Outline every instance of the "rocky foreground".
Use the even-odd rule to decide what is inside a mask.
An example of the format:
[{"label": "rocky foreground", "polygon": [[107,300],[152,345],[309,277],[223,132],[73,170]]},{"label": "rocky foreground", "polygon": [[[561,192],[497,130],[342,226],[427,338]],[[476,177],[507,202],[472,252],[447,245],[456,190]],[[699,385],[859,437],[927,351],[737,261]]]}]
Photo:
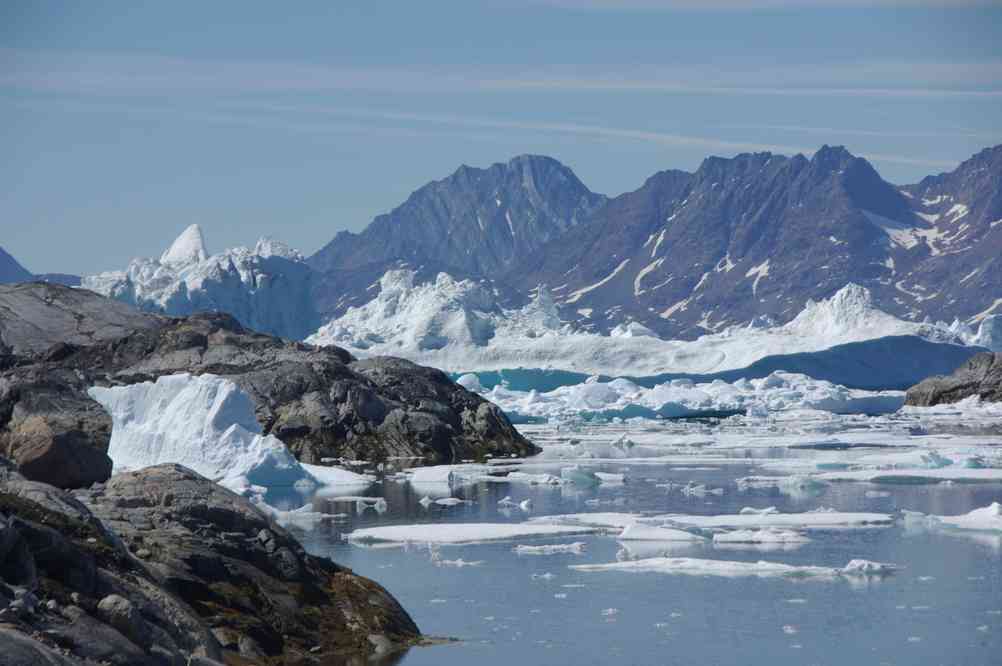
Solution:
[{"label": "rocky foreground", "polygon": [[0,461],[0,664],[112,664],[133,665],[354,663],[393,652],[420,640],[418,628],[403,608],[379,585],[327,560],[308,555],[296,540],[245,499],[178,465],[159,465],[119,476],[75,494],[23,478],[6,459]]},{"label": "rocky foreground", "polygon": [[930,377],[909,389],[906,396],[906,404],[914,406],[930,406],[953,403],[974,396],[988,402],[1002,402],[1002,353],[993,353],[988,352],[975,355],[950,375]]},{"label": "rocky foreground", "polygon": [[93,293],[52,284],[30,283],[0,287],[0,451],[18,463],[24,476],[69,489],[107,480],[112,466],[106,454],[111,431],[111,418],[85,392],[91,385],[112,386],[152,380],[175,373],[216,374],[232,380],[251,396],[262,431],[279,437],[302,462],[318,463],[324,458],[380,460],[393,456],[417,456],[431,463],[445,463],[487,455],[532,454],[538,450],[518,433],[498,407],[452,382],[443,372],[387,356],[359,361],[340,348],[319,348],[249,331],[227,314],[211,313],[176,319],[144,314]]}]

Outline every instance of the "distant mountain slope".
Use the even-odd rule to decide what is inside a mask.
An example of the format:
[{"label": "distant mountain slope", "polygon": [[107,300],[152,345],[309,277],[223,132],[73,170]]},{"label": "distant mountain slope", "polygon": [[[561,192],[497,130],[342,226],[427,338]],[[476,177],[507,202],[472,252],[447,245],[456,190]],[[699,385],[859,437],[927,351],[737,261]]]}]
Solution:
[{"label": "distant mountain slope", "polygon": [[22,282],[33,280],[33,275],[22,266],[8,253],[2,248],[0,248],[0,284]]},{"label": "distant mountain slope", "polygon": [[1002,294],[1002,220],[1000,189],[1002,146],[984,151],[952,172],[900,189],[884,181],[866,160],[853,156],[843,148],[823,146],[810,160],[800,155],[790,158],[764,153],[739,155],[730,159],[708,158],[694,174],[674,171],[656,174],[638,190],[612,199],[585,225],[553,240],[515,264],[501,279],[525,294],[541,282],[550,286],[565,318],[590,323],[595,330],[608,330],[626,320],[636,320],[665,336],[691,337],[761,317],[781,322],[790,320],[810,299],[826,298],[850,281],[869,288],[878,307],[908,319],[984,316]]},{"label": "distant mountain slope", "polygon": [[326,246],[307,260],[311,267],[329,276],[318,284],[317,297],[321,310],[328,315],[343,313],[348,305],[359,305],[372,296],[370,287],[386,270],[406,264],[419,271],[419,279],[433,279],[439,270],[463,277],[492,277],[506,270],[520,258],[538,249],[545,243],[584,222],[605,200],[604,196],[590,192],[568,168],[552,158],[524,155],[481,169],[462,166],[449,177],[424,185],[390,213],[376,217],[362,233],[339,232]]}]

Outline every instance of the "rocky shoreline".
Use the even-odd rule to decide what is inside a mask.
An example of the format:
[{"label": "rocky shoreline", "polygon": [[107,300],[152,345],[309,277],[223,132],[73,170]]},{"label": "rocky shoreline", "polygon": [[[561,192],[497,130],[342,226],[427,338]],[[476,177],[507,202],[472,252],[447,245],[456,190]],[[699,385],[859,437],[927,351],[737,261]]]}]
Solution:
[{"label": "rocky shoreline", "polygon": [[113,420],[86,392],[91,386],[120,386],[180,373],[220,375],[234,382],[251,398],[262,432],[278,436],[301,462],[318,463],[325,457],[380,461],[395,456],[418,457],[429,463],[535,453],[538,449],[518,433],[498,407],[451,381],[443,372],[391,357],[359,360],[337,347],[319,348],[249,331],[228,314],[210,313],[177,319],[142,313],[88,291],[43,282],[0,286],[0,457],[0,524],[0,664],[281,664],[358,663],[394,653],[425,640],[409,615],[383,587],[327,559],[309,555],[289,533],[249,500],[180,465],[162,464],[111,477],[112,462],[107,453]]}]

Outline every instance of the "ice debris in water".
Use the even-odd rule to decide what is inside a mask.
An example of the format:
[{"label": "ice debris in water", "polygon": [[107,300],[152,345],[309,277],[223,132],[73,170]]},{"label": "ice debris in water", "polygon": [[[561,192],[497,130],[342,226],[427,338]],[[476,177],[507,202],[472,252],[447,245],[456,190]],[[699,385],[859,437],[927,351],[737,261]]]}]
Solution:
[{"label": "ice debris in water", "polygon": [[583,554],[585,547],[585,542],[575,542],[568,544],[563,544],[541,545],[537,546],[520,544],[515,546],[512,550],[518,555],[543,555],[566,554]]},{"label": "ice debris in water", "polygon": [[792,565],[762,561],[756,562],[728,561],[688,558],[657,557],[638,560],[630,560],[601,564],[568,565],[573,570],[588,572],[619,571],[630,572],[648,572],[678,575],[705,576],[714,576],[731,578],[751,576],[755,577],[828,580],[867,576],[884,576],[892,573],[898,568],[894,565],[858,559],[851,560],[845,567],[837,568],[818,566]]},{"label": "ice debris in water", "polygon": [[756,530],[738,530],[714,534],[713,543],[740,544],[744,543],[753,544],[775,544],[806,543],[812,541],[809,537],[797,531],[776,529],[775,527]]},{"label": "ice debris in water", "polygon": [[616,539],[623,541],[667,541],[700,542],[705,541],[705,537],[682,530],[636,523],[625,526]]}]

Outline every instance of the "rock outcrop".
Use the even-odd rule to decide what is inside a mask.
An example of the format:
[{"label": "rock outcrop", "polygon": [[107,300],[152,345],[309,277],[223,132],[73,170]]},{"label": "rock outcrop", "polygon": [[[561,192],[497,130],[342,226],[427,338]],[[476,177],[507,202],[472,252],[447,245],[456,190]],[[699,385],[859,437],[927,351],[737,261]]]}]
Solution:
[{"label": "rock outcrop", "polygon": [[[434,464],[493,455],[528,455],[538,450],[513,428],[499,408],[451,381],[444,373],[399,359],[377,358],[360,361],[337,347],[318,348],[252,332],[227,314],[205,313],[183,318],[167,318],[120,310],[123,305],[86,291],[39,283],[23,286],[0,312],[0,325],[8,351],[0,350],[0,453],[18,461],[27,477],[65,487],[81,487],[107,478],[110,467],[105,455],[110,437],[111,419],[85,392],[91,386],[128,384],[182,372],[219,375],[231,379],[250,395],[264,433],[277,435],[302,462],[315,463],[326,457],[380,460],[390,456],[419,456]],[[29,342],[27,322],[44,329],[52,319],[51,346],[39,352]],[[43,460],[57,449],[78,462],[65,469],[31,461]],[[106,328],[89,323],[82,339],[67,321],[74,320],[105,323]]]},{"label": "rock outcrop", "polygon": [[325,559],[307,555],[298,542],[245,499],[178,465],[162,465],[123,475],[74,496],[45,484],[26,480],[0,460],[0,640],[3,664],[212,664],[220,662],[246,664],[363,663],[366,658],[398,650],[419,640],[418,628],[397,602],[379,585]]},{"label": "rock outcrop", "polygon": [[986,352],[975,355],[951,375],[930,377],[909,389],[906,395],[906,405],[925,406],[954,403],[972,396],[977,396],[983,401],[1002,402],[1002,353],[992,353]]}]

